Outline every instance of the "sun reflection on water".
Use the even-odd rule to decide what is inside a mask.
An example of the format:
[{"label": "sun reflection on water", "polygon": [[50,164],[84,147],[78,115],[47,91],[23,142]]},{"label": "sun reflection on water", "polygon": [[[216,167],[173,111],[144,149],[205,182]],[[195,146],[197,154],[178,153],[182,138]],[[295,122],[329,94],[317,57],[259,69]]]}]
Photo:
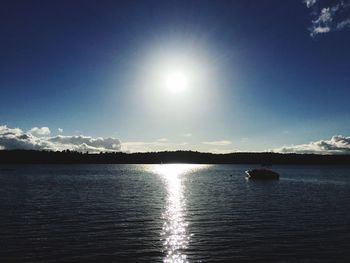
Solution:
[{"label": "sun reflection on water", "polygon": [[162,176],[167,192],[166,208],[163,214],[163,218],[164,222],[161,236],[163,243],[163,249],[166,254],[164,260],[167,263],[180,263],[189,262],[186,258],[185,249],[187,248],[190,238],[190,234],[187,227],[188,225],[185,219],[186,213],[186,198],[184,194],[184,175],[185,175],[193,171],[204,167],[203,165],[185,164],[163,164],[161,165],[156,165],[152,168],[153,172]]}]

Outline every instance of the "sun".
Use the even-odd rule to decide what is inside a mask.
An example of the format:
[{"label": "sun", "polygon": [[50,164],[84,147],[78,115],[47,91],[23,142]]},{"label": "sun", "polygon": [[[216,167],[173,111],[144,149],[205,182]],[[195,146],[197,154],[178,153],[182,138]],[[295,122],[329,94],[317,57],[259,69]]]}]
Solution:
[{"label": "sun", "polygon": [[167,75],[166,74],[165,80],[166,88],[173,93],[180,93],[184,91],[188,88],[188,77],[183,73],[179,71],[175,71],[177,72],[172,72]]}]

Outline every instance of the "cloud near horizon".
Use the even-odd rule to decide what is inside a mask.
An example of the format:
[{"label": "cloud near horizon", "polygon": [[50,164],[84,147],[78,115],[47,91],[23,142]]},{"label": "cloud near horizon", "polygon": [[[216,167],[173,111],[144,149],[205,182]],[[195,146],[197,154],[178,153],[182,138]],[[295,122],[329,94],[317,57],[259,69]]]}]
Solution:
[{"label": "cloud near horizon", "polygon": [[28,133],[29,133],[36,136],[46,136],[50,135],[51,132],[49,128],[48,127],[44,127],[38,128],[40,127],[34,127],[29,130],[28,129]]},{"label": "cloud near horizon", "polygon": [[312,23],[311,27],[309,29],[311,38],[320,34],[324,34],[333,31],[338,31],[342,30],[346,28],[350,28],[350,0],[337,0],[333,1],[331,6],[322,6],[323,1],[317,0],[304,0],[303,2],[307,8],[311,9]]},{"label": "cloud near horizon", "polygon": [[219,140],[215,141],[206,141],[201,143],[208,145],[222,146],[226,146],[231,144],[231,141],[227,140]]},{"label": "cloud near horizon", "polygon": [[15,149],[36,150],[50,150],[57,151],[68,150],[66,149],[82,152],[88,151],[91,152],[102,152],[121,151],[121,143],[119,139],[108,137],[110,138],[93,138],[89,136],[78,135],[76,136],[65,136],[59,135],[52,137],[44,136],[50,134],[50,130],[46,127],[39,128],[35,127],[24,133],[20,128],[10,128],[3,124],[0,128],[0,149],[6,149],[11,150]]},{"label": "cloud near horizon", "polygon": [[[6,149],[11,150],[15,149],[34,150],[47,150],[60,151],[69,149],[74,151],[95,153],[102,152],[113,152],[117,151],[134,152],[162,151],[185,150],[193,150],[188,142],[171,142],[167,139],[163,138],[153,141],[148,142],[138,141],[131,141],[122,143],[119,139],[110,137],[106,138],[99,137],[95,138],[83,135],[69,136],[58,135],[56,136],[44,136],[49,134],[49,127],[35,127],[25,132],[19,128],[10,128],[5,125],[0,125],[0,150]],[[350,137],[337,135],[328,140],[321,140],[303,144],[284,146],[269,151],[284,153],[303,153],[326,154],[350,154]],[[213,148],[203,151],[207,152],[220,153],[238,152],[238,149],[228,149],[227,147],[232,144],[230,140],[218,140],[216,141],[210,141],[202,142],[202,144],[213,146]]]},{"label": "cloud near horizon", "polygon": [[273,150],[273,152],[290,153],[298,153],[321,154],[350,154],[350,137],[340,135],[336,135],[329,140],[321,140],[304,144],[297,145],[285,146]]},{"label": "cloud near horizon", "polygon": [[146,142],[142,141],[133,141],[123,142],[122,146],[122,150],[128,152],[146,152],[163,151],[184,150],[190,150],[188,146],[189,146],[189,143],[185,142],[173,143],[175,142],[169,142],[168,140],[158,139],[159,140]]}]

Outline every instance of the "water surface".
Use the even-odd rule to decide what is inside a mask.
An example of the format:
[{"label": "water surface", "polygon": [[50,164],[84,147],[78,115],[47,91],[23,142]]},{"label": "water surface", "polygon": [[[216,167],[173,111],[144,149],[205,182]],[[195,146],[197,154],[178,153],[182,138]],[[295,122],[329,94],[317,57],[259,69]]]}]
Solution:
[{"label": "water surface", "polygon": [[244,165],[208,165],[165,164],[161,165],[40,165],[0,166],[0,262],[228,262],[232,261],[299,262],[346,262],[350,255],[350,166],[275,166],[275,170],[281,174],[280,181],[253,182],[245,180],[244,171],[253,167]]}]

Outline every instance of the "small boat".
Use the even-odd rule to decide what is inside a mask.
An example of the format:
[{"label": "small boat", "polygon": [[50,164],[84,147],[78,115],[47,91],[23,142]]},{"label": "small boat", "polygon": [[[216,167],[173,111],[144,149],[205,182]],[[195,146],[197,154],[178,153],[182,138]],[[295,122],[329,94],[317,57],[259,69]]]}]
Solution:
[{"label": "small boat", "polygon": [[259,180],[278,180],[279,178],[279,174],[269,169],[263,168],[259,169],[255,169],[249,170],[245,172],[247,174],[246,178],[248,179]]}]

